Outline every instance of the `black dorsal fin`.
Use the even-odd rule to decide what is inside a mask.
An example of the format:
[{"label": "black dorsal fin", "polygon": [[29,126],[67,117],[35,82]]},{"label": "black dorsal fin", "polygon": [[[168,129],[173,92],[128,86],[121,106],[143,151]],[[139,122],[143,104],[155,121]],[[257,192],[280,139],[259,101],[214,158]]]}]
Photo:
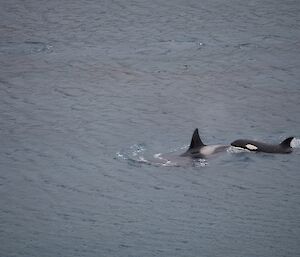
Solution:
[{"label": "black dorsal fin", "polygon": [[201,140],[199,136],[198,129],[199,128],[196,128],[193,134],[189,149],[198,148],[206,145],[201,141]]},{"label": "black dorsal fin", "polygon": [[279,144],[282,146],[285,147],[291,147],[291,141],[295,138],[293,137],[288,137],[290,138],[287,138]]}]

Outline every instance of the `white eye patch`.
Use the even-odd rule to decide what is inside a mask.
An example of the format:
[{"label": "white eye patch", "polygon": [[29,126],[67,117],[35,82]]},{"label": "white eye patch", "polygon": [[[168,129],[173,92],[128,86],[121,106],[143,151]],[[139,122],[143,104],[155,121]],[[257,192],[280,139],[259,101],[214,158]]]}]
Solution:
[{"label": "white eye patch", "polygon": [[252,150],[256,150],[259,148],[257,147],[256,146],[251,144],[247,144],[246,147],[247,149]]}]

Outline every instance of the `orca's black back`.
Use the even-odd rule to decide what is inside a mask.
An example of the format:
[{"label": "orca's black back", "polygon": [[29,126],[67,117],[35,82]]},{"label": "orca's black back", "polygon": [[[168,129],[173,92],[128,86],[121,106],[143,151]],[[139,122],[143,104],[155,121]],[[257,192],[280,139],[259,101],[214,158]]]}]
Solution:
[{"label": "orca's black back", "polygon": [[[266,143],[253,140],[245,139],[240,139],[231,143],[232,146],[239,147],[252,151],[258,152],[275,153],[288,153],[292,152],[292,148],[289,146],[284,146],[280,144],[278,145],[272,144],[268,144]],[[254,148],[256,147],[257,149]]]}]

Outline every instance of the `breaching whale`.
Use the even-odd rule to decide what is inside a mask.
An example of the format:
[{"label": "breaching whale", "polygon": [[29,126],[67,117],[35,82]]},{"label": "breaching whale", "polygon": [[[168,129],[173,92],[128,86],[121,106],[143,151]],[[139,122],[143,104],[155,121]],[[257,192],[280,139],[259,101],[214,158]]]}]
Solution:
[{"label": "breaching whale", "polygon": [[274,153],[291,153],[293,149],[291,146],[291,142],[294,138],[295,137],[291,137],[287,138],[279,144],[269,144],[262,142],[252,140],[244,139],[238,139],[231,143],[232,146],[242,148],[251,151],[257,152]]},{"label": "breaching whale", "polygon": [[189,148],[185,153],[184,153],[180,155],[185,157],[187,156],[193,158],[205,158],[209,156],[217,153],[222,152],[227,150],[229,146],[225,145],[205,145],[200,138],[198,130],[198,128],[196,128],[193,134]]}]

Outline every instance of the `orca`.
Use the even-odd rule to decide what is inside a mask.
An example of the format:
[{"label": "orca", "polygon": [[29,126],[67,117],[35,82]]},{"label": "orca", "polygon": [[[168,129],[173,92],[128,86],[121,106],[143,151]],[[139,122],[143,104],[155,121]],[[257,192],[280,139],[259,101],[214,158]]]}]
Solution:
[{"label": "orca", "polygon": [[266,143],[253,140],[243,139],[239,139],[232,142],[231,145],[232,146],[245,149],[254,152],[274,153],[291,153],[293,149],[291,146],[291,141],[295,138],[293,137],[288,137],[283,141],[279,144],[268,144]]},{"label": "orca", "polygon": [[180,155],[185,157],[187,156],[193,158],[205,158],[217,153],[225,151],[230,147],[226,145],[205,145],[202,141],[199,135],[198,128],[196,128],[193,134],[189,148],[185,153],[184,153]]}]

